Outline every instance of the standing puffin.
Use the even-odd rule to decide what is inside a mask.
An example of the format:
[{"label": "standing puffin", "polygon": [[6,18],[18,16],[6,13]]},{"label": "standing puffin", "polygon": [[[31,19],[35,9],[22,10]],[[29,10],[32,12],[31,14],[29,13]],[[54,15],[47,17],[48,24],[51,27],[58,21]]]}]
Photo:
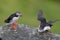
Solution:
[{"label": "standing puffin", "polygon": [[12,24],[12,27],[16,32],[17,22],[16,22],[19,18],[20,16],[21,18],[22,14],[21,12],[16,12],[12,14],[5,20],[6,25],[7,24],[8,25]]},{"label": "standing puffin", "polygon": [[42,10],[39,10],[38,13],[38,17],[37,18],[40,22],[41,20],[41,23],[38,29],[38,32],[43,32],[47,31],[48,32],[51,28],[52,25],[53,27],[53,23],[57,21],[58,21],[58,19],[52,20],[48,22],[47,23],[46,18],[43,17],[43,13]]}]

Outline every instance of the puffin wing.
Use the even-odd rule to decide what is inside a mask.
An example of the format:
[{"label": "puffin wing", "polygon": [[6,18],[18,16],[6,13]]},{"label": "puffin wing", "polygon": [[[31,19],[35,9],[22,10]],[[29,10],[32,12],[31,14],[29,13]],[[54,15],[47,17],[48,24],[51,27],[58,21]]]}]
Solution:
[{"label": "puffin wing", "polygon": [[49,20],[48,24],[52,24],[58,21],[60,21],[60,19],[55,19],[50,21]]},{"label": "puffin wing", "polygon": [[43,17],[43,13],[42,10],[39,10],[38,13],[38,18],[37,16],[38,20],[41,20],[39,19]]},{"label": "puffin wing", "polygon": [[40,10],[38,11],[38,15],[37,19],[40,21],[42,21],[40,22],[44,24],[45,23],[46,25],[46,20],[43,16],[43,14],[42,10]]},{"label": "puffin wing", "polygon": [[43,13],[41,9],[40,11],[39,9],[37,18],[41,23],[39,29],[43,29],[46,25],[46,20],[43,16]]}]

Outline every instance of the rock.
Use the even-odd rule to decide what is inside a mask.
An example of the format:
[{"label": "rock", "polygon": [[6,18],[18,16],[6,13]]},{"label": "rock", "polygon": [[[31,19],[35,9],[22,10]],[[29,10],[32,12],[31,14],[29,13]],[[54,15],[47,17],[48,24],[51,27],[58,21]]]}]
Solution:
[{"label": "rock", "polygon": [[17,32],[16,34],[13,30],[7,31],[5,31],[2,36],[2,39],[5,40],[60,40],[60,35],[48,32],[46,33],[39,33],[37,32],[37,28],[31,28],[30,26],[22,24],[19,24],[17,28],[17,29],[16,33]]}]

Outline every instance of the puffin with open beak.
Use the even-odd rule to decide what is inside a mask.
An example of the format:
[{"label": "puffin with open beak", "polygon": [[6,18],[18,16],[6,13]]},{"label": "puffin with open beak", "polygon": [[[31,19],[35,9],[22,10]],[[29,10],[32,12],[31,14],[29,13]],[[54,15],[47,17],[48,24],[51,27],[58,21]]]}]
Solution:
[{"label": "puffin with open beak", "polygon": [[12,28],[16,31],[17,25],[18,25],[16,21],[22,16],[22,13],[20,12],[16,12],[12,14],[5,20],[6,25],[8,25],[12,24]]}]

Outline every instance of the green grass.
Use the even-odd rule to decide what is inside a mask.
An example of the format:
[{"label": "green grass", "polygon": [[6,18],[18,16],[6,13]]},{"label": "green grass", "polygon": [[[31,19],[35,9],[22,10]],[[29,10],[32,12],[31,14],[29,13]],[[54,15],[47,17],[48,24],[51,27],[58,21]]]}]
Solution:
[{"label": "green grass", "polygon": [[[4,25],[4,21],[8,16],[17,11],[18,11],[22,12],[23,16],[19,19],[21,20],[18,20],[18,23],[22,24],[26,24],[34,27],[38,27],[39,23],[40,23],[37,19],[37,12],[39,9],[43,10],[44,16],[45,17],[47,18],[47,21],[52,19],[56,19],[60,18],[60,6],[58,2],[53,1],[49,1],[45,0],[47,1],[41,0],[0,0],[0,25]],[[59,32],[60,27],[58,26],[60,26],[60,22],[58,22],[54,23],[54,26],[52,28],[52,32],[60,34],[60,30]]]}]

